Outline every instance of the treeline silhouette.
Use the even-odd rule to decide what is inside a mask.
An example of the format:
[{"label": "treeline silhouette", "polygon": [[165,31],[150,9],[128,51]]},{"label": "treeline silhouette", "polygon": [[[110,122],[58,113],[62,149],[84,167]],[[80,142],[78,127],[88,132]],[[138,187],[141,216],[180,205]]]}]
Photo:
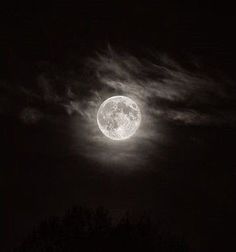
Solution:
[{"label": "treeline silhouette", "polygon": [[93,210],[81,207],[74,207],[67,212],[62,218],[56,217],[51,218],[41,223],[28,237],[20,246],[13,251],[18,252],[78,252],[82,251],[89,252],[89,251],[96,252],[146,251],[171,252],[184,252],[188,251],[185,242],[174,234],[164,231],[157,225],[153,223],[147,215],[134,219],[129,216],[129,214],[125,214],[120,220],[114,220],[107,209],[99,208]]}]

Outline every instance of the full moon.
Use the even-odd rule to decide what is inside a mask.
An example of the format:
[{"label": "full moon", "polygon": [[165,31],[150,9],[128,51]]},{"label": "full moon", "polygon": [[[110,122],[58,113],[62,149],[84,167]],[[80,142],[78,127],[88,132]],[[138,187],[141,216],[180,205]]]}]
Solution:
[{"label": "full moon", "polygon": [[141,113],[137,104],[131,99],[125,96],[113,96],[104,101],[99,108],[97,115],[97,123],[99,128],[104,135],[109,138],[113,140],[124,140],[129,138],[135,134],[140,125],[141,121]]}]

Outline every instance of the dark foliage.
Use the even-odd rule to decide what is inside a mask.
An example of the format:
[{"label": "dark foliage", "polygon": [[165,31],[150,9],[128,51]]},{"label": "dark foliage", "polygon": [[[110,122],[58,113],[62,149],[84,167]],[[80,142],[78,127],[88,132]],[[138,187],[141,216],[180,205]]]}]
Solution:
[{"label": "dark foliage", "polygon": [[103,208],[99,208],[95,210],[91,210],[79,207],[80,208],[74,207],[73,209],[69,210],[63,218],[52,218],[42,223],[23,243],[15,252],[52,252],[56,251],[60,252],[89,251],[100,252],[133,251],[148,251],[171,252],[183,252],[188,251],[183,240],[172,234],[165,232],[152,223],[149,217],[145,216],[139,218],[135,220],[126,215],[119,221],[114,221],[110,216],[109,212]]}]

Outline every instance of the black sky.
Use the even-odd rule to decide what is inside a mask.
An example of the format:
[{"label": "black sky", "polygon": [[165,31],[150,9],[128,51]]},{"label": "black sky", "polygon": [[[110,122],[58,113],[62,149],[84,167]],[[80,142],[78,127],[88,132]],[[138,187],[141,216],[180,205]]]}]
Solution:
[{"label": "black sky", "polygon": [[[197,1],[182,3],[162,1],[148,5],[126,3],[122,5],[97,1],[93,3],[81,4],[49,4],[45,6],[39,4],[6,6],[0,10],[0,44],[1,58],[0,85],[1,159],[1,232],[1,250],[7,250],[17,245],[33,227],[49,216],[63,214],[65,210],[77,204],[91,207],[104,206],[116,214],[126,210],[137,211],[150,211],[155,217],[168,220],[176,231],[183,234],[192,251],[229,251],[234,234],[231,230],[236,208],[235,201],[235,142],[236,138],[235,119],[236,104],[234,91],[236,57],[234,32],[236,17],[235,9],[224,2],[220,4]],[[115,165],[100,162],[90,153],[100,153],[97,146],[90,148],[86,130],[87,124],[69,115],[62,111],[64,84],[57,86],[58,103],[51,99],[51,91],[40,101],[37,87],[39,82],[45,93],[50,79],[64,83],[69,80],[78,80],[79,101],[91,100],[90,91],[99,91],[98,84],[90,79],[94,76],[87,64],[96,58],[98,52],[102,54],[112,48],[119,54],[125,52],[141,62],[143,58],[153,61],[152,53],[163,54],[186,66],[194,76],[196,67],[203,75],[214,79],[214,83],[200,94],[209,99],[211,91],[219,88],[215,83],[220,82],[226,95],[218,100],[221,89],[217,92],[216,101],[209,100],[209,104],[199,98],[201,105],[193,103],[197,110],[207,114],[212,111],[220,114],[220,120],[215,123],[203,124],[175,122],[170,113],[162,114],[158,128],[163,140],[153,141],[157,133],[144,138],[152,144],[142,143],[142,137],[138,142],[138,151],[132,149],[132,161],[142,159],[144,152],[151,153],[140,166],[128,162]],[[168,103],[159,100],[162,110],[185,108],[192,105],[192,98],[182,102]],[[36,109],[29,113],[29,121],[24,108]],[[199,95],[198,91],[192,91],[193,101]],[[32,90],[32,96],[21,91]],[[78,125],[79,130],[74,134],[74,127]],[[158,121],[151,121],[152,128]]]}]

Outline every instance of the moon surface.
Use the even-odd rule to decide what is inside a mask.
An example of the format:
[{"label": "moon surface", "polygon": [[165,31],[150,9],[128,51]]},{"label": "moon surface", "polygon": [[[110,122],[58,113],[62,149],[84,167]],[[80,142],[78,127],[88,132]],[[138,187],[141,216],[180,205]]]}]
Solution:
[{"label": "moon surface", "polygon": [[99,108],[97,115],[97,123],[99,128],[104,135],[109,138],[113,140],[124,140],[129,138],[135,134],[140,125],[141,121],[141,113],[139,108],[137,104],[131,99],[125,96],[113,96],[104,101]]}]

